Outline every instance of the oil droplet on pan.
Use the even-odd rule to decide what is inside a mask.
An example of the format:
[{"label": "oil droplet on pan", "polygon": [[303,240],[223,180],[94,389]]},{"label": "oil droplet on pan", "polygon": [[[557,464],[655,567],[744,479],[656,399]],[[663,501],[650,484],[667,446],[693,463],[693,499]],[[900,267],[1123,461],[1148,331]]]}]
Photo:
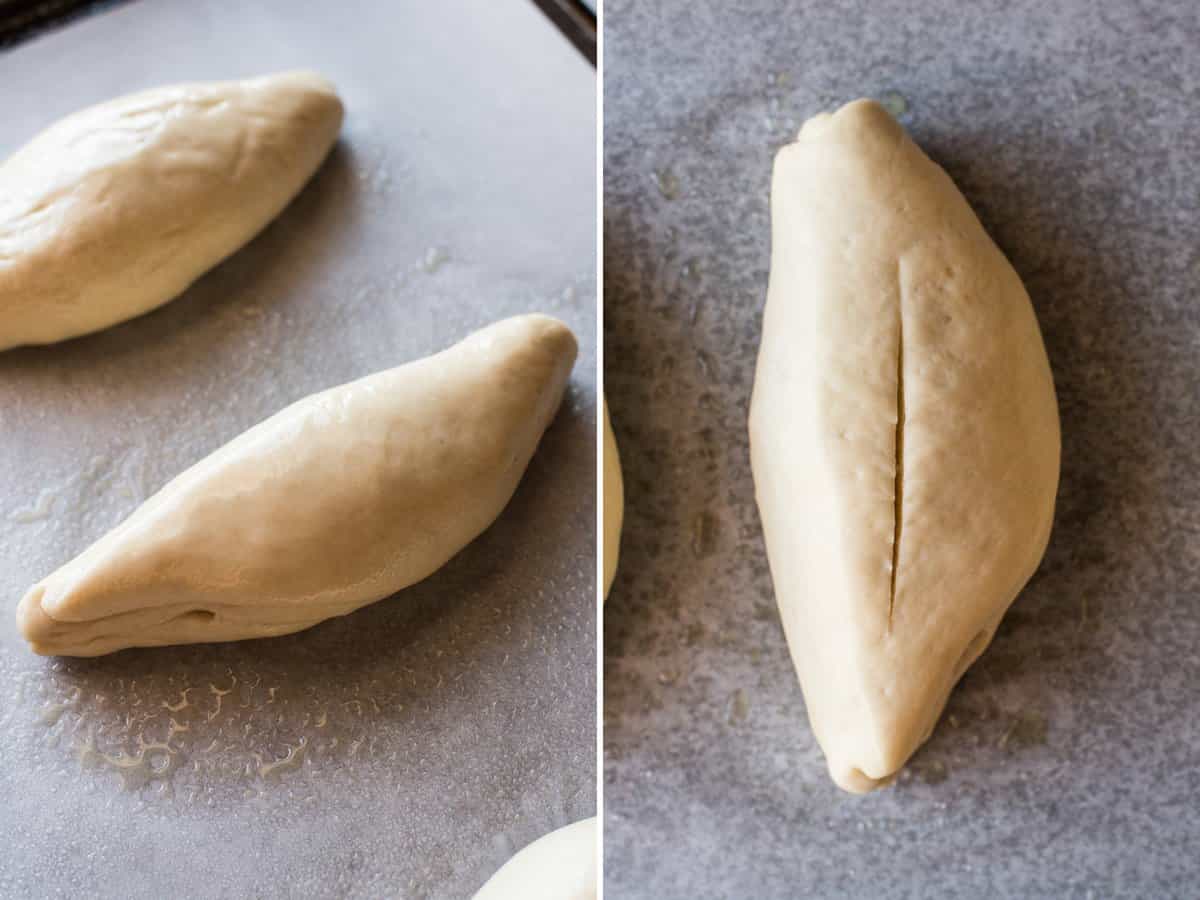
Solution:
[{"label": "oil droplet on pan", "polygon": [[307,739],[302,737],[297,745],[289,748],[286,754],[282,759],[266,763],[259,762],[258,774],[265,779],[279,778],[283,775],[298,770],[303,763],[307,745]]},{"label": "oil droplet on pan", "polygon": [[427,249],[420,263],[422,269],[429,274],[434,274],[449,260],[449,256],[446,250],[441,247],[434,246]]},{"label": "oil droplet on pan", "polygon": [[737,725],[744,721],[747,717],[749,709],[749,703],[748,698],[744,689],[739,688],[731,695],[730,702],[730,708],[727,722],[731,725]]},{"label": "oil droplet on pan", "polygon": [[669,168],[655,170],[654,176],[656,185],[661,195],[668,200],[675,200],[679,195],[680,184],[677,178]]},{"label": "oil droplet on pan", "polygon": [[998,741],[998,748],[1004,750],[1013,750],[1046,744],[1047,722],[1045,716],[1038,712],[1024,711],[1016,718]]},{"label": "oil droplet on pan", "polygon": [[32,505],[13,511],[10,516],[11,520],[20,524],[28,524],[47,519],[51,516],[58,497],[58,490],[51,488],[45,488],[40,491],[36,500]]},{"label": "oil droplet on pan", "polygon": [[706,558],[712,555],[717,549],[719,538],[720,523],[710,511],[705,510],[696,516],[693,522],[691,548],[696,558]]},{"label": "oil droplet on pan", "polygon": [[54,726],[60,719],[65,711],[70,708],[71,704],[67,703],[52,703],[45,708],[39,716],[39,722],[49,727]]}]

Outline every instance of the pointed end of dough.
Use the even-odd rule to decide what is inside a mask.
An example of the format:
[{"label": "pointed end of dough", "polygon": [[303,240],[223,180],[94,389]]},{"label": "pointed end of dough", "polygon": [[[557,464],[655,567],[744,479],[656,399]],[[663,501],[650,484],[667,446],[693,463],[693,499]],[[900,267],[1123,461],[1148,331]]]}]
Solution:
[{"label": "pointed end of dough", "polygon": [[914,693],[893,695],[890,701],[855,717],[849,731],[841,733],[836,740],[823,744],[831,777],[839,787],[851,793],[864,794],[891,785],[914,755],[930,738],[941,715],[957,676],[950,680],[938,675],[937,682],[943,688],[919,688]]},{"label": "pointed end of dough", "polygon": [[541,431],[545,430],[558,414],[578,352],[578,344],[572,331],[560,320],[540,314],[530,314],[516,318],[518,328],[522,329],[522,340],[527,350],[522,354],[533,372],[540,372],[545,379],[538,416]]},{"label": "pointed end of dough", "polygon": [[[825,755],[829,774],[840,789],[855,794],[865,794],[891,785],[916,752],[930,736],[944,702],[930,705],[927,698],[909,698],[871,708],[863,708],[841,723],[842,729],[833,733],[815,728],[819,742]],[[928,716],[932,710],[935,714],[932,719]]]},{"label": "pointed end of dough", "polygon": [[517,318],[541,339],[556,347],[564,353],[573,356],[577,353],[577,341],[571,329],[559,319],[539,313],[531,313]]},{"label": "pointed end of dough", "polygon": [[828,112],[821,112],[811,117],[804,122],[797,134],[796,141],[817,139],[829,129],[832,118],[832,114]]},{"label": "pointed end of dough", "polygon": [[861,795],[891,785],[895,780],[898,770],[879,777],[873,777],[857,767],[841,765],[829,761],[829,770],[832,778],[839,788],[850,793]]},{"label": "pointed end of dough", "polygon": [[260,81],[279,86],[285,86],[295,89],[315,94],[324,95],[337,100],[340,105],[336,88],[332,81],[317,72],[310,70],[296,69],[281,72],[261,77]]},{"label": "pointed end of dough", "polygon": [[553,347],[556,354],[567,363],[568,370],[573,366],[578,354],[578,343],[576,337],[568,326],[559,320],[548,316],[540,316],[543,339]]},{"label": "pointed end of dough", "polygon": [[572,368],[578,352],[577,340],[569,327],[558,319],[539,313],[531,313],[506,319],[476,333],[490,340],[504,341],[506,338],[514,342],[510,346],[533,347],[548,354],[564,371],[564,377]]},{"label": "pointed end of dough", "polygon": [[578,348],[576,339],[570,328],[559,320],[549,316],[534,313],[515,316],[496,322],[473,333],[462,342],[446,352],[477,354],[507,373],[508,377],[532,386],[538,398],[535,418],[540,430],[544,430],[556,415],[577,356]]},{"label": "pointed end of dough", "polygon": [[308,70],[291,70],[261,77],[255,80],[260,88],[301,98],[298,107],[306,117],[311,117],[322,124],[331,136],[329,142],[333,140],[340,128],[344,118],[344,105],[333,82],[319,73]]},{"label": "pointed end of dough", "polygon": [[899,124],[883,106],[874,100],[864,98],[847,103],[833,113],[823,112],[812,117],[803,124],[797,136],[797,141],[813,141],[866,131],[879,131],[890,133],[901,134],[903,130]]},{"label": "pointed end of dough", "polygon": [[54,635],[62,625],[47,615],[41,603],[47,589],[40,582],[27,592],[17,606],[16,619],[18,630],[29,644],[34,653],[41,655],[53,655],[52,646]]}]

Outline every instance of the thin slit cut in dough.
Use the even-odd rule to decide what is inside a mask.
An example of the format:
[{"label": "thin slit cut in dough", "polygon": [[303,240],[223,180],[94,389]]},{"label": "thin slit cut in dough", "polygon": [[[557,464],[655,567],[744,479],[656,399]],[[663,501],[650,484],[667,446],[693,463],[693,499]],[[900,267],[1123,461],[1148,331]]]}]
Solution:
[{"label": "thin slit cut in dough", "polygon": [[812,725],[836,783],[859,793],[887,784],[931,732],[958,678],[988,645],[1000,619],[1038,566],[1049,539],[1059,475],[1060,433],[1051,371],[1032,305],[1020,280],[947,175],[924,155],[880,105],[861,100],[810,120],[775,160],[772,194],[772,261],[749,427],[757,499],[781,617]]},{"label": "thin slit cut in dough", "polygon": [[18,627],[37,654],[93,657],[125,648],[267,637],[298,631],[381,599],[432,574],[495,520],[514,492],[544,432],[557,411],[578,349],[573,334],[559,321],[537,314],[502,320],[438,354],[305,398],[246,432],[171,481],[110,533],[31,589],[17,606]]},{"label": "thin slit cut in dough", "polygon": [[241,81],[182,84],[143,91],[83,110],[54,123],[0,165],[0,350],[22,345],[49,344],[102,329],[155,309],[179,295],[197,278],[246,243],[282,211],[314,173],[335,142],[343,117],[343,106],[330,82],[311,72],[290,72]]}]

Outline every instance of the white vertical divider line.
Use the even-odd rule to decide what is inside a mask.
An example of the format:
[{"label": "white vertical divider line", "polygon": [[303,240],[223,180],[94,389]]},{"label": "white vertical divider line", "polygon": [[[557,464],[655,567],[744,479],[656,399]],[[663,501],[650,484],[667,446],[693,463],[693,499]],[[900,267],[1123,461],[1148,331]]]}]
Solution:
[{"label": "white vertical divider line", "polygon": [[605,824],[603,791],[604,759],[603,709],[604,687],[603,507],[603,409],[605,392],[604,379],[604,193],[603,171],[604,149],[604,1],[597,1],[596,146],[596,272],[597,398],[595,443],[596,451],[596,528],[595,532],[596,636],[596,810],[597,898],[604,900],[604,828]]}]

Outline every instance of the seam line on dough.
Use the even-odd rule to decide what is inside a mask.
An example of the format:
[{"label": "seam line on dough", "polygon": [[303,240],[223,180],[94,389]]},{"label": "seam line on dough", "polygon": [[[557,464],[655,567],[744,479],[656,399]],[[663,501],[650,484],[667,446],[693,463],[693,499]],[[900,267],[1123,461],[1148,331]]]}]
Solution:
[{"label": "seam line on dough", "polygon": [[891,633],[895,603],[903,520],[904,458],[904,433],[906,422],[904,383],[904,296],[903,262],[902,256],[897,262],[897,390],[896,403],[897,417],[895,439],[894,467],[895,471],[893,517],[893,534],[888,617],[888,632]]}]

